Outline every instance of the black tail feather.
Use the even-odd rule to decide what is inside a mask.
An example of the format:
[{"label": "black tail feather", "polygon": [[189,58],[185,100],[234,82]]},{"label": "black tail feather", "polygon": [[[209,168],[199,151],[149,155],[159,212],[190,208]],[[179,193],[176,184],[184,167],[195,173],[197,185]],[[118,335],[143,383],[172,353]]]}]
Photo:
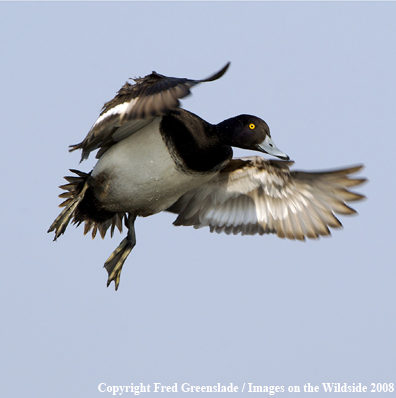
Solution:
[{"label": "black tail feather", "polygon": [[[122,223],[125,213],[111,213],[98,210],[96,220],[92,214],[86,214],[86,206],[79,206],[83,200],[89,188],[88,182],[91,175],[77,170],[69,169],[79,177],[73,176],[68,176],[64,177],[68,183],[59,187],[67,192],[60,193],[59,197],[66,200],[58,206],[65,208],[53,222],[48,231],[49,232],[55,231],[55,235],[54,240],[64,233],[70,222],[79,225],[85,221],[84,232],[84,236],[92,229],[92,238],[95,238],[98,231],[103,239],[110,227],[110,233],[112,237],[116,226],[121,233],[122,231]],[[87,198],[88,202],[93,193],[90,193]]]}]

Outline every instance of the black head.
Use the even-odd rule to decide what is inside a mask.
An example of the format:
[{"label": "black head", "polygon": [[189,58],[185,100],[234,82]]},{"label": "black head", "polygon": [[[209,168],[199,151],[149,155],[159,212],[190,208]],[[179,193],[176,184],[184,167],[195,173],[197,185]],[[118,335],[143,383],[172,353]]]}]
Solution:
[{"label": "black head", "polygon": [[289,157],[277,148],[271,138],[269,127],[266,122],[256,116],[246,115],[240,115],[229,119],[228,119],[218,124],[219,134],[223,142],[228,145],[245,149],[260,151],[285,160],[289,160]]}]

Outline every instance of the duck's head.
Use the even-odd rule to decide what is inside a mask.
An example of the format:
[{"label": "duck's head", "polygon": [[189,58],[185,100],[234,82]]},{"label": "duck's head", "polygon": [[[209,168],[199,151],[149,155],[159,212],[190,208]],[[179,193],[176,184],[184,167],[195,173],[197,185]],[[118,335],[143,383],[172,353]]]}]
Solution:
[{"label": "duck's head", "polygon": [[256,116],[246,115],[240,115],[229,119],[228,119],[218,124],[219,133],[223,142],[228,145],[244,149],[255,150],[266,153],[284,160],[289,160],[290,158],[286,154],[279,150],[272,140],[269,127],[266,122]]}]

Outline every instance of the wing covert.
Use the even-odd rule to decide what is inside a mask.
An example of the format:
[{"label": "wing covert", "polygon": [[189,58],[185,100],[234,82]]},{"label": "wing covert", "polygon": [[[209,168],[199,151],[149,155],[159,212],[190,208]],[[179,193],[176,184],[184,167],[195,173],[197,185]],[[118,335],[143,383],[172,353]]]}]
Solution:
[{"label": "wing covert", "polygon": [[349,188],[363,183],[365,178],[350,178],[350,174],[357,173],[363,166],[358,166],[339,170],[311,173],[299,171],[292,171],[288,168],[294,162],[275,160],[267,160],[260,157],[247,157],[232,160],[229,165],[213,179],[202,186],[186,193],[168,210],[179,215],[173,225],[189,225],[198,228],[208,226],[211,232],[248,235],[273,233],[282,238],[303,240],[307,238],[315,239],[322,235],[330,235],[329,227],[334,228],[342,227],[340,222],[334,214],[350,214],[357,213],[345,203],[363,199],[363,195],[350,191]]}]

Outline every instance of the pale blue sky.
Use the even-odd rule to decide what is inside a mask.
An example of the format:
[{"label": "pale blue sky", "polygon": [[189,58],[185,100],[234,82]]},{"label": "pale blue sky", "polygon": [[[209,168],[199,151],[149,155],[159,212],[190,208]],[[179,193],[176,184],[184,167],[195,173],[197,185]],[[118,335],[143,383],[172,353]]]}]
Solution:
[{"label": "pale blue sky", "polygon": [[[109,397],[98,391],[99,382],[114,385],[146,383],[210,385],[223,383],[289,386],[329,382],[396,383],[395,258],[395,179],[393,169],[396,117],[396,4],[375,2],[189,3],[0,3],[1,103],[2,228],[1,349],[0,369],[2,395],[9,397]],[[369,196],[367,201],[354,204],[360,216],[340,217],[345,229],[334,231],[332,237],[304,243],[278,239],[274,236],[248,237],[209,234],[208,230],[172,226],[174,215],[162,214],[136,221],[137,245],[125,264],[118,292],[106,287],[107,274],[102,265],[124,236],[93,240],[72,226],[55,244],[46,230],[59,212],[58,188],[70,167],[90,172],[95,159],[78,164],[80,153],[68,153],[68,145],[82,141],[103,106],[130,77],[156,72],[176,77],[205,78],[228,62],[233,62],[223,79],[194,88],[193,96],[182,101],[185,108],[214,123],[244,112],[262,117],[269,124],[275,144],[296,162],[294,169],[317,170],[365,163],[363,174],[371,181],[357,190]],[[250,154],[236,149],[237,156]]]}]

